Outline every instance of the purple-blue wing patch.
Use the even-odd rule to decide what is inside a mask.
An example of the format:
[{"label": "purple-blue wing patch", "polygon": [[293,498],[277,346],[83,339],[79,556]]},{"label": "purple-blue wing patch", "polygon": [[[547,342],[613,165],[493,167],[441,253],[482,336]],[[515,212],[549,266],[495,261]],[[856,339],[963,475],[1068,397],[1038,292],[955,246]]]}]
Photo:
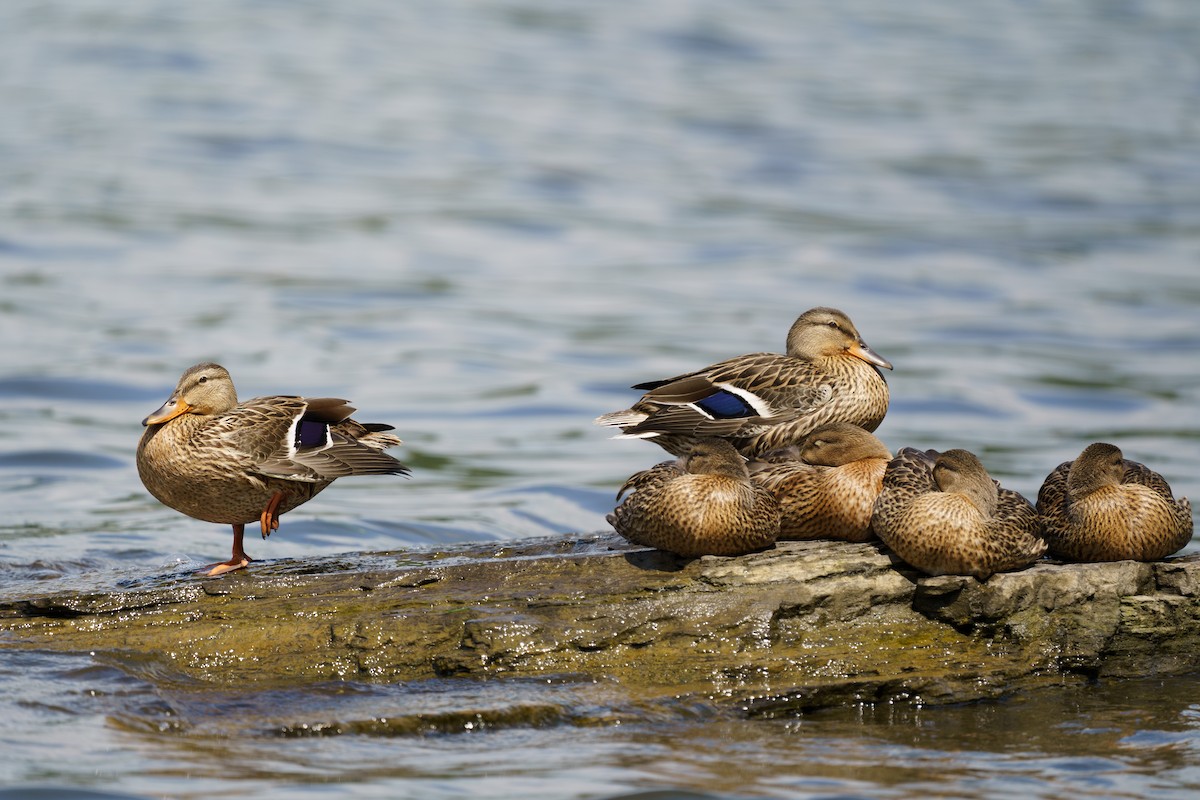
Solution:
[{"label": "purple-blue wing patch", "polygon": [[329,444],[329,424],[301,419],[296,427],[295,438],[295,449],[320,448]]},{"label": "purple-blue wing patch", "polygon": [[754,417],[759,415],[752,405],[743,397],[728,391],[719,391],[695,402],[694,405],[713,417],[719,419],[730,419]]}]

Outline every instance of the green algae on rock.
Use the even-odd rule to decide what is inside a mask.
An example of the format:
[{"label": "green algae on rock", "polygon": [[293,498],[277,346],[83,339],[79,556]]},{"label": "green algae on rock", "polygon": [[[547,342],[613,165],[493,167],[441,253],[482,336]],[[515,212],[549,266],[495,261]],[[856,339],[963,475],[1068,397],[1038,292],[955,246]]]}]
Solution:
[{"label": "green algae on rock", "polygon": [[619,686],[635,703],[686,699],[771,717],[849,703],[906,702],[933,704],[990,698],[1046,684],[1114,676],[1194,673],[1194,654],[1200,647],[1200,556],[1155,563],[1039,564],[1022,571],[995,575],[984,582],[960,576],[926,577],[907,567],[875,543],[789,542],[744,557],[684,559],[630,547],[612,534],[467,546],[443,552],[408,552],[264,563],[217,579],[167,575],[138,588],[21,598],[0,602],[0,646],[89,653],[152,664],[157,678],[210,687],[291,685],[348,678],[378,681],[568,676]]}]

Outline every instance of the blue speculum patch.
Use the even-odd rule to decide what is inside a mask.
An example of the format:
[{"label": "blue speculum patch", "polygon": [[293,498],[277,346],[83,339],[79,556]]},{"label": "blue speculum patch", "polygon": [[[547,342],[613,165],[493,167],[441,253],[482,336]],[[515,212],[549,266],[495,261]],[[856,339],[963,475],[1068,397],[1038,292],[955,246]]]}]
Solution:
[{"label": "blue speculum patch", "polygon": [[725,391],[719,391],[701,400],[696,401],[695,405],[716,418],[736,418],[758,416],[757,411],[743,398],[733,393]]},{"label": "blue speculum patch", "polygon": [[328,443],[328,425],[324,423],[301,420],[296,428],[295,441],[296,448],[310,448],[323,446]]}]

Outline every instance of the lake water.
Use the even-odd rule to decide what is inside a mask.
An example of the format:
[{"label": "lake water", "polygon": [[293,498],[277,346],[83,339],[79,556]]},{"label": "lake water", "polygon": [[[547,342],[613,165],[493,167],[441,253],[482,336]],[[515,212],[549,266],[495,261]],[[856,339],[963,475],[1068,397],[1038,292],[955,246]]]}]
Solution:
[{"label": "lake water", "polygon": [[[351,397],[362,420],[395,424],[413,477],[345,480],[285,518],[278,534],[247,547],[260,560],[598,531],[624,477],[662,458],[650,443],[612,440],[590,421],[635,399],[628,386],[750,351],[780,350],[789,324],[815,304],[844,308],[872,347],[893,362],[891,411],[877,433],[891,446],[970,447],[1003,483],[1032,497],[1048,470],[1101,439],[1165,474],[1180,495],[1200,496],[1200,6],[1189,2],[946,3],[610,2],[140,2],[11,0],[0,7],[0,597],[103,587],[227,556],[229,529],[188,519],[153,501],[132,465],[141,419],[164,400],[184,367],[209,358],[228,366],[243,397],[283,392]],[[581,700],[571,685],[323,685],[281,696],[220,696],[103,659],[0,650],[0,785],[153,797],[609,797],[646,791],[641,797],[1190,797],[1200,790],[1200,679],[1111,683],[958,708],[857,708],[790,721],[746,721],[717,708],[628,716],[623,724],[443,729],[408,735],[281,736],[308,722],[513,704],[531,696],[566,709]]]}]

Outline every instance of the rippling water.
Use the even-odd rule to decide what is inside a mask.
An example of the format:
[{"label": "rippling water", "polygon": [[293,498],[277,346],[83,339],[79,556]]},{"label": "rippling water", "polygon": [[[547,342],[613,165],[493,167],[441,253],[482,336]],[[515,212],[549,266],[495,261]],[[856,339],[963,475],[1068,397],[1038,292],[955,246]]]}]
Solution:
[{"label": "rippling water", "polygon": [[[351,397],[364,420],[396,424],[413,478],[344,481],[285,518],[281,532],[250,550],[263,559],[602,530],[617,485],[661,456],[646,442],[611,442],[590,419],[633,400],[629,385],[746,352],[779,349],[795,315],[816,304],[845,308],[872,347],[894,362],[892,410],[878,432],[890,446],[971,447],[1006,485],[1033,496],[1045,473],[1095,439],[1111,440],[1165,474],[1179,494],[1199,496],[1200,314],[1200,9],[1184,1],[1047,4],[610,2],[200,3],[12,2],[0,7],[0,595],[101,586],[225,555],[229,532],[165,510],[142,489],[131,460],[142,417],[161,403],[185,366],[209,358],[228,366],[243,396],[284,392]],[[687,709],[657,725],[580,727],[564,720],[488,733],[279,739],[276,728],[231,728],[125,665],[0,653],[9,718],[0,780],[177,796],[259,792],[372,796],[596,796],[649,788],[802,797],[861,795],[1182,796],[1200,787],[1197,683],[1136,684],[983,708],[836,715],[793,725],[713,719]],[[353,704],[540,703],[571,709],[571,688],[520,687],[473,700],[436,700],[448,687],[349,686],[332,687],[301,716],[358,714]],[[184,729],[154,730],[181,703]],[[84,756],[64,765],[62,747]]]}]

